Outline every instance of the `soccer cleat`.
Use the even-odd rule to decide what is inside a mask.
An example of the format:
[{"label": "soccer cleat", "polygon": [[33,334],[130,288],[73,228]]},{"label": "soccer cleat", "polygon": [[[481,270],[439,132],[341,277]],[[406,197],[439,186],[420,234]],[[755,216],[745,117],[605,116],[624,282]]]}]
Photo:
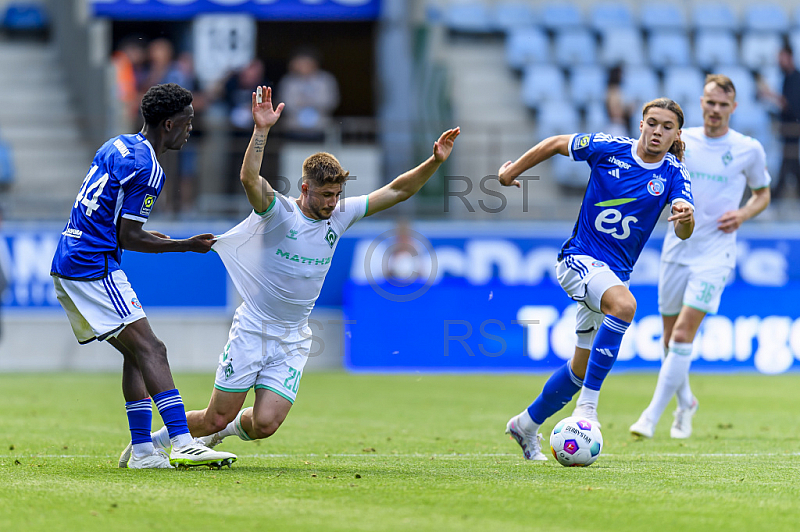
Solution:
[{"label": "soccer cleat", "polygon": [[692,433],[692,419],[698,409],[699,404],[696,398],[694,398],[691,407],[687,409],[676,409],[674,413],[674,421],[670,430],[670,437],[677,439],[686,439],[690,437]]},{"label": "soccer cleat", "polygon": [[134,454],[132,452],[126,466],[132,469],[154,469],[158,468],[171,469],[174,467],[170,464],[170,460],[166,453],[162,450],[155,450],[152,454],[141,457],[138,457]]},{"label": "soccer cleat", "polygon": [[213,434],[199,437],[194,440],[206,446],[211,449],[212,449],[218,445],[223,441],[223,438],[219,436],[219,433],[215,433]]},{"label": "soccer cleat", "polygon": [[173,447],[170,453],[170,463],[178,467],[188,467],[207,466],[219,469],[223,466],[229,466],[238,459],[234,454],[225,452],[215,451],[195,439],[192,443],[179,449]]},{"label": "soccer cleat", "polygon": [[652,438],[654,434],[655,430],[655,425],[643,413],[640,417],[638,421],[631,425],[629,429],[632,434],[639,437],[648,438]]},{"label": "soccer cleat", "polygon": [[538,433],[532,437],[517,426],[517,415],[509,420],[505,433],[510,435],[521,447],[526,460],[539,461],[546,461],[547,457],[541,452],[541,442],[543,439],[542,435]]},{"label": "soccer cleat", "polygon": [[131,457],[132,453],[132,442],[129,442],[126,447],[121,454],[119,459],[118,466],[120,468],[128,468],[128,463]]},{"label": "soccer cleat", "polygon": [[576,417],[583,418],[595,423],[598,428],[601,428],[601,424],[598,420],[596,406],[590,403],[583,403],[581,404],[577,404],[573,412],[572,417]]}]

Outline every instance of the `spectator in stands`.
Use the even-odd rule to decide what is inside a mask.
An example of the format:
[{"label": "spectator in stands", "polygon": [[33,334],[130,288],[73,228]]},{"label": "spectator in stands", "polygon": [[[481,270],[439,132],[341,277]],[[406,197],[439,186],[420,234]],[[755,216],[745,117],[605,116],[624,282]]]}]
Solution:
[{"label": "spectator in stands", "polygon": [[111,61],[115,71],[116,85],[115,99],[119,104],[114,130],[133,131],[138,127],[139,113],[139,104],[142,93],[141,87],[144,81],[145,71],[146,51],[141,37],[131,36],[122,40],[117,50],[113,53]]},{"label": "spectator in stands", "polygon": [[180,69],[179,65],[174,58],[175,54],[173,44],[166,38],[159,38],[152,41],[147,47],[148,63],[144,89],[147,89],[155,85],[167,83],[175,83],[185,87],[190,84],[185,73]]},{"label": "spectator in stands", "polygon": [[630,103],[625,101],[622,89],[622,67],[618,65],[609,70],[605,105],[609,123],[604,132],[613,136],[629,137],[629,126],[632,109]]},{"label": "spectator in stands", "polygon": [[800,72],[796,69],[792,49],[786,42],[779,53],[778,62],[784,75],[784,79],[781,94],[777,94],[764,84],[759,85],[760,96],[776,104],[780,110],[779,120],[780,124],[780,133],[783,145],[782,156],[782,163],[772,191],[773,198],[779,199],[783,197],[786,185],[790,178],[794,179],[798,194],[800,194],[800,133]]},{"label": "spectator in stands", "polygon": [[277,88],[277,95],[286,105],[283,122],[284,137],[293,140],[318,142],[324,140],[325,130],[330,126],[332,113],[339,104],[339,90],[337,81],[332,74],[321,69],[319,55],[314,49],[304,48],[295,52],[289,63],[289,71],[280,81]]}]

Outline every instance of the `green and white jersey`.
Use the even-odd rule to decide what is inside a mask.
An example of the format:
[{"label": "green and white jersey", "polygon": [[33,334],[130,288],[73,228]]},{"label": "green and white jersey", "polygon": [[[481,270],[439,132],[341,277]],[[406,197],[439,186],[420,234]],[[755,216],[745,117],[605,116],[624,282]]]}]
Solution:
[{"label": "green and white jersey", "polygon": [[264,213],[252,213],[238,225],[219,237],[212,249],[219,254],[248,311],[263,324],[262,333],[268,336],[275,336],[287,341],[300,340],[309,336],[307,321],[321,290],[333,256],[341,236],[357,221],[365,216],[368,206],[368,196],[349,197],[340,201],[328,220],[310,219],[303,214],[294,198],[288,198],[276,193],[273,202]]},{"label": "green and white jersey", "polygon": [[702,127],[684,128],[681,137],[686,144],[684,163],[690,173],[695,204],[695,230],[688,240],[680,240],[671,229],[667,231],[660,260],[679,264],[735,267],[736,256],[736,233],[725,233],[719,230],[717,220],[726,212],[738,209],[746,186],[757,189],[769,186],[771,179],[766,166],[765,152],[760,142],[731,129],[722,137],[710,138],[705,135]]}]

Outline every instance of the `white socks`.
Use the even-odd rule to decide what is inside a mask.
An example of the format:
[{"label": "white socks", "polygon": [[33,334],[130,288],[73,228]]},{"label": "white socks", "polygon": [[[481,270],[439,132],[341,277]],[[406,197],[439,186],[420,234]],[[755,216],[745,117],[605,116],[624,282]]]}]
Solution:
[{"label": "white socks", "polygon": [[579,397],[575,405],[588,404],[592,404],[596,408],[599,401],[599,390],[592,390],[587,388],[583,386]]},{"label": "white socks", "polygon": [[527,409],[524,409],[517,419],[519,428],[525,432],[529,434],[534,435],[538,432],[540,425],[533,421],[529,414]]},{"label": "white socks", "polygon": [[[653,424],[657,423],[674,394],[683,386],[682,395],[688,392],[689,396],[687,407],[691,405],[692,400],[691,391],[688,384],[688,376],[691,363],[692,343],[682,343],[670,342],[669,351],[659,372],[656,388],[650,404],[643,413]],[[681,403],[685,399],[679,396],[679,408],[684,408]]]}]

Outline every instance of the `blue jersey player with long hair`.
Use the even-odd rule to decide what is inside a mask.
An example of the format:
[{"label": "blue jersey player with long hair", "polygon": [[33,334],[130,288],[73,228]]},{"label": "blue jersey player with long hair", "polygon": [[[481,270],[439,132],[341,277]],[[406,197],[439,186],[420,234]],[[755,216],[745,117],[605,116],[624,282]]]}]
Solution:
[{"label": "blue jersey player with long hair", "polygon": [[499,170],[499,181],[505,186],[521,186],[516,178],[526,170],[558,154],[589,163],[591,171],[578,219],[572,234],[562,247],[556,267],[557,278],[562,287],[578,306],[576,325],[577,342],[573,358],[551,375],[540,394],[530,406],[508,422],[506,432],[518,442],[527,460],[547,460],[541,449],[539,427],[551,416],[568,404],[581,389],[574,414],[596,422],[599,391],[617,357],[623,336],[635,316],[636,300],[628,288],[630,274],[664,207],[669,204],[675,233],[682,240],[692,235],[694,223],[690,177],[682,162],[683,144],[679,136],[685,117],[679,105],[668,98],[660,98],[644,104],[639,139],[611,136],[601,133],[552,136],[537,144],[516,161],[508,161]]},{"label": "blue jersey player with long hair", "polygon": [[[184,406],[171,374],[165,346],[154,334],[138,299],[120,265],[123,249],[149,253],[178,252],[208,253],[215,241],[213,234],[203,234],[180,240],[143,228],[163,187],[165,176],[157,158],[168,150],[180,150],[189,138],[194,114],[191,92],[173,83],[151,87],[144,96],[140,106],[145,124],[139,133],[114,137],[106,142],[97,152],[76,198],[69,219],[60,239],[51,267],[57,298],[66,312],[78,342],[106,341],[123,354],[123,391],[132,440],[122,467],[139,468],[172,468],[175,464],[185,466],[210,465],[230,465],[236,458],[234,454],[217,452],[193,440],[188,429]],[[169,432],[172,448],[169,455],[154,448],[150,436],[152,417],[151,395]]]}]

